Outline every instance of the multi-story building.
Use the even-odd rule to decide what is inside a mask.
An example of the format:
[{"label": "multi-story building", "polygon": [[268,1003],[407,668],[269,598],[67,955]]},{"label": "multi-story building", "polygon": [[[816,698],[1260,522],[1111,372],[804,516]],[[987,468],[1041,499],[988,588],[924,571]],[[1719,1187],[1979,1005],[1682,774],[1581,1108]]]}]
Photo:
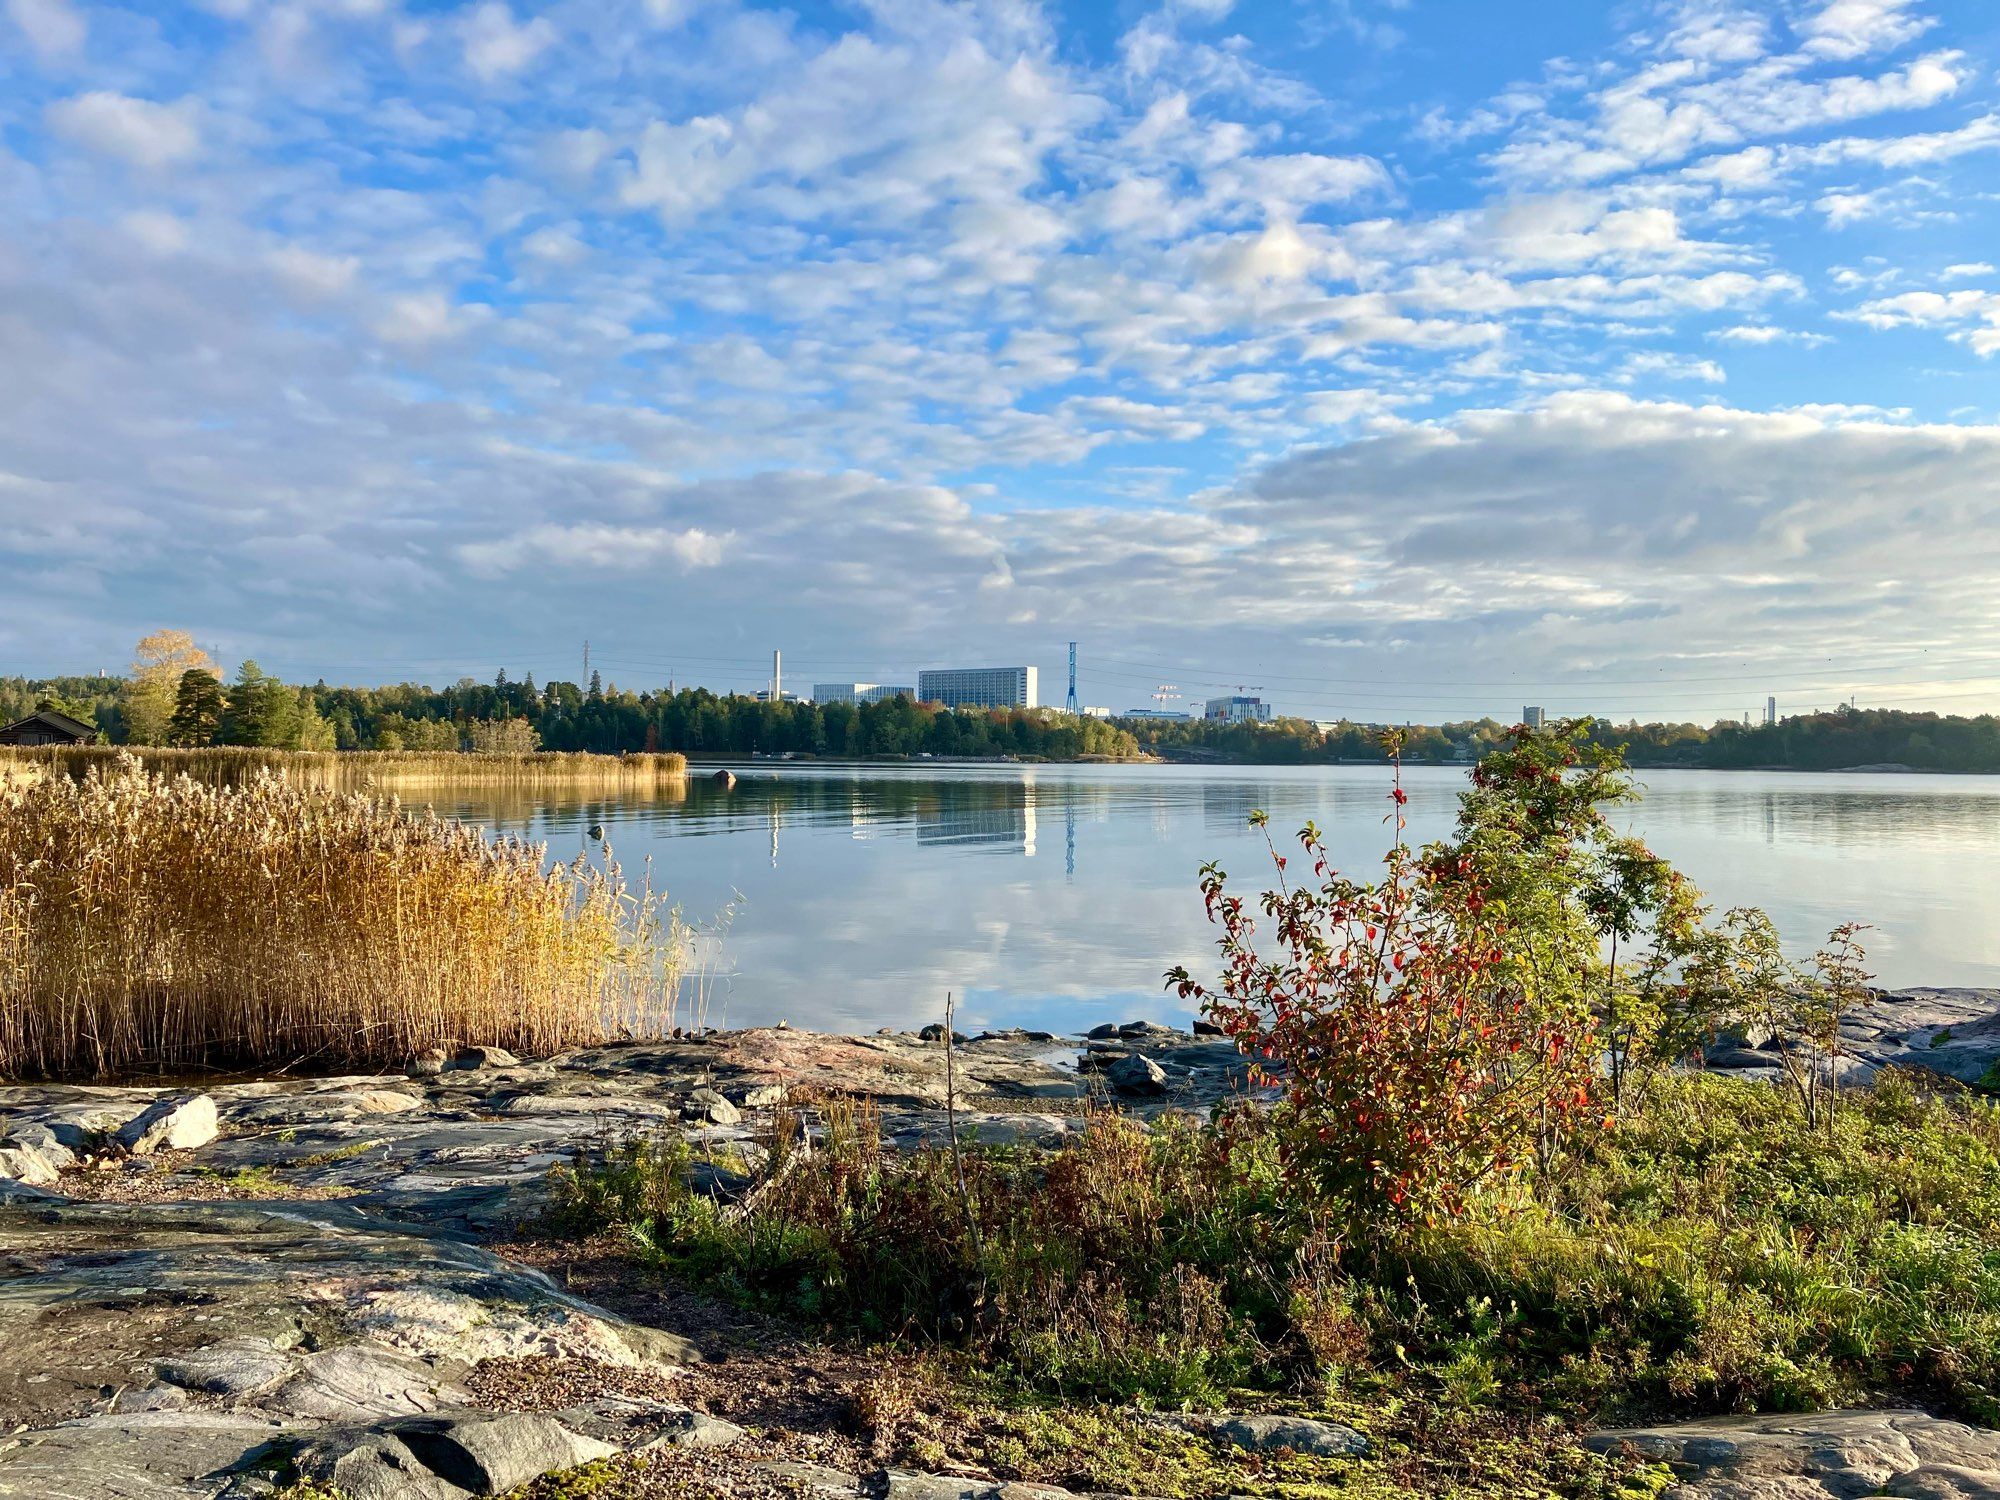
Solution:
[{"label": "multi-story building", "polygon": [[1121,717],[1130,719],[1153,720],[1184,721],[1191,719],[1192,715],[1187,712],[1150,707],[1127,709]]},{"label": "multi-story building", "polygon": [[921,701],[938,703],[948,707],[1035,707],[1038,703],[1038,669],[1034,666],[922,670],[918,676],[917,696]]},{"label": "multi-story building", "polygon": [[1272,708],[1259,697],[1238,694],[1206,700],[1204,714],[1205,719],[1229,722],[1253,722],[1270,720],[1275,717]]},{"label": "multi-story building", "polygon": [[819,704],[841,703],[850,704],[864,704],[880,702],[899,696],[916,697],[916,690],[911,686],[850,682],[846,683],[814,683],[812,690],[812,700]]},{"label": "multi-story building", "polygon": [[1522,713],[1522,722],[1528,729],[1539,729],[1543,727],[1544,719],[1544,710],[1542,706],[1534,705],[1524,706]]}]

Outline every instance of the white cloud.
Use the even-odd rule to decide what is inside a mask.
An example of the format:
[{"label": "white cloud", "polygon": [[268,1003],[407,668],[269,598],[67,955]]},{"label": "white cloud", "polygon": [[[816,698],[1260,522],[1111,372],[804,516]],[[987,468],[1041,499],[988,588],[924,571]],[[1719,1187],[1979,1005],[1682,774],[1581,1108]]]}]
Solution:
[{"label": "white cloud", "polygon": [[393,298],[375,320],[374,332],[383,342],[406,348],[419,348],[450,338],[463,329],[462,310],[446,295],[434,290],[406,294]]},{"label": "white cloud", "polygon": [[159,169],[172,166],[194,156],[200,149],[199,107],[192,99],[166,104],[107,91],[93,91],[56,102],[47,111],[48,124],[60,134],[94,151],[120,159],[138,168]]},{"label": "white cloud", "polygon": [[1647,378],[1674,381],[1688,381],[1719,385],[1727,381],[1726,371],[1716,361],[1663,351],[1643,351],[1629,356],[1622,364],[1617,377],[1620,384],[1630,385]]},{"label": "white cloud", "polygon": [[39,57],[46,62],[66,61],[82,53],[88,34],[88,26],[83,16],[69,0],[6,0],[6,12],[13,24],[24,34]]},{"label": "white cloud", "polygon": [[[1470,660],[1546,650],[1581,631],[1607,653],[1630,652],[1670,635],[1674,655],[1731,652],[1775,629],[1795,645],[1802,631],[1844,650],[1950,637],[1990,612],[1990,580],[2000,560],[2000,428],[1916,425],[1832,408],[1761,412],[1585,391],[1558,395],[1533,408],[1466,412],[1446,423],[1406,424],[1357,441],[1294,454],[1218,502],[1218,515],[1259,532],[1271,557],[1306,557],[1337,542],[1346,552],[1359,595],[1322,601],[1319,622],[1377,638],[1392,631]],[[1550,591],[1550,579],[1588,578],[1591,589]],[[1924,579],[1923,588],[1879,586],[1894,579]],[[1943,557],[1934,539],[1947,533],[1958,541]]]},{"label": "white cloud", "polygon": [[459,26],[466,68],[483,81],[489,82],[518,73],[558,39],[555,27],[547,18],[539,16],[518,25],[504,0],[484,0],[467,13]]},{"label": "white cloud", "polygon": [[1947,292],[1915,291],[1872,301],[1841,315],[1876,329],[1908,327],[1946,327],[1954,330],[1949,337],[1965,344],[1983,358],[2000,351],[2000,293],[1970,289]]},{"label": "white cloud", "polygon": [[276,248],[270,255],[270,264],[281,281],[289,290],[309,300],[327,299],[344,291],[354,282],[359,266],[358,256],[326,256],[293,243]]},{"label": "white cloud", "polygon": [[532,259],[545,265],[564,267],[576,265],[588,254],[588,248],[579,237],[575,225],[547,225],[530,232],[521,242],[521,251]]},{"label": "white cloud", "polygon": [[1738,324],[1714,332],[1709,336],[1721,341],[1753,345],[1766,345],[1780,343],[1794,343],[1808,345],[1824,344],[1830,341],[1827,336],[1768,324]]},{"label": "white cloud", "polygon": [[495,576],[528,568],[625,572],[641,571],[667,564],[683,569],[718,567],[723,559],[727,537],[714,535],[695,527],[677,530],[669,527],[590,524],[539,526],[496,540],[463,544],[458,554],[472,571],[482,576]]},{"label": "white cloud", "polygon": [[1946,266],[1940,274],[1943,279],[1965,279],[1995,275],[1996,266],[1988,261],[1958,263]]},{"label": "white cloud", "polygon": [[1912,14],[1915,0],[1827,0],[1822,8],[1796,23],[1806,51],[1815,55],[1844,60],[1893,49],[1914,39],[1936,24],[1933,18]]},{"label": "white cloud", "polygon": [[1880,74],[1811,78],[1798,76],[1799,59],[1768,57],[1714,77],[1705,63],[1684,59],[1657,62],[1600,89],[1590,99],[1591,115],[1583,120],[1555,117],[1521,131],[1491,157],[1504,174],[1529,180],[1595,182],[1724,147],[1738,147],[1755,138],[1781,136],[1884,113],[1924,108],[1950,97],[1976,75],[1964,53],[1942,49]]}]

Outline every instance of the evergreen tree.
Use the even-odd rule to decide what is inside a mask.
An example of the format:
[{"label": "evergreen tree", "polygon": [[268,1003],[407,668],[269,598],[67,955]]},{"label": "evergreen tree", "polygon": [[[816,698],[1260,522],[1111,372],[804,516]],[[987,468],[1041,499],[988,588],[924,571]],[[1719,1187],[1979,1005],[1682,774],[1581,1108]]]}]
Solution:
[{"label": "evergreen tree", "polygon": [[276,679],[266,675],[253,660],[247,660],[240,666],[236,683],[231,687],[219,737],[222,743],[284,749],[296,746],[299,729],[299,709],[297,696]]},{"label": "evergreen tree", "polygon": [[167,728],[168,741],[173,745],[187,747],[206,746],[214,740],[226,708],[222,684],[214,671],[194,666],[184,671],[179,679],[174,706]]}]

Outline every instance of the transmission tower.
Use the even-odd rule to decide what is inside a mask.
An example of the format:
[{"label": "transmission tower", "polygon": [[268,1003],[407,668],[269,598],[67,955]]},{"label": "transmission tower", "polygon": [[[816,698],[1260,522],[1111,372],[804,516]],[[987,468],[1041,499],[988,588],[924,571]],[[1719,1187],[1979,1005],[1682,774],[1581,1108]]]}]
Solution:
[{"label": "transmission tower", "polygon": [[1067,713],[1074,715],[1079,712],[1077,688],[1077,644],[1073,641],[1068,644],[1068,688],[1065,707]]}]

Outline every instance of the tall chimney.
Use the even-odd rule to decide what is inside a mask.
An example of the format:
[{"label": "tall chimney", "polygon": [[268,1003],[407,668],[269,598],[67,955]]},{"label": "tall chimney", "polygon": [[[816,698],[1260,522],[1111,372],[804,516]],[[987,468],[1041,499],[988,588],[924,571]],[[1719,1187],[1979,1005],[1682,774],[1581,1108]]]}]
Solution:
[{"label": "tall chimney", "polygon": [[771,701],[776,702],[781,701],[782,695],[781,650],[773,649],[773,667],[771,689]]}]

